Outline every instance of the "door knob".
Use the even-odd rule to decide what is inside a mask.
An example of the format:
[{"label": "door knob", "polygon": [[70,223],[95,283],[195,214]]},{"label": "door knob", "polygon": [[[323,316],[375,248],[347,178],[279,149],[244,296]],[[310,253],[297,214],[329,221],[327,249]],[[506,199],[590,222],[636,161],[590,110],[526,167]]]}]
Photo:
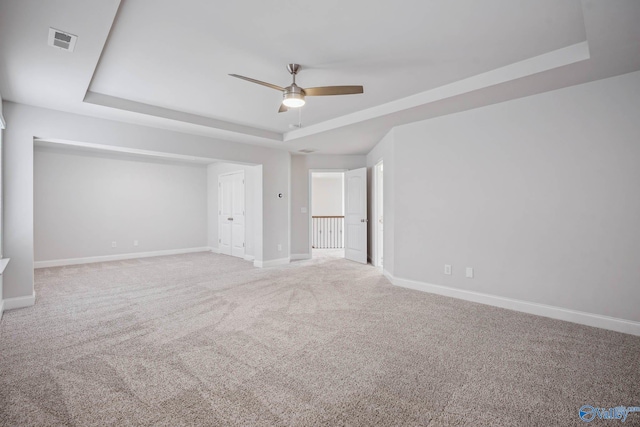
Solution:
[{"label": "door knob", "polygon": [[233,221],[233,218],[231,217],[228,218],[229,221]]},{"label": "door knob", "polygon": [[364,222],[368,222],[368,219],[361,219],[361,222],[366,223]]}]

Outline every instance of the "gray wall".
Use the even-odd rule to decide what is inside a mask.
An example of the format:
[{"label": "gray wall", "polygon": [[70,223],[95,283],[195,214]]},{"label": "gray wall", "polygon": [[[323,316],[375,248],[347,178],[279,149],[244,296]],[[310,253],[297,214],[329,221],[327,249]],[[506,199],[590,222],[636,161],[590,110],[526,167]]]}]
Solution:
[{"label": "gray wall", "polygon": [[[640,72],[621,76],[399,127],[394,130],[394,183],[391,193],[395,198],[394,273],[397,277],[636,321],[640,318]],[[464,267],[475,268],[475,279],[464,278]],[[453,276],[445,276],[442,269],[445,263],[453,265]],[[388,168],[385,158],[385,179]]]},{"label": "gray wall", "polygon": [[[362,155],[347,156],[329,155],[291,155],[291,253],[299,255],[310,255],[309,250],[309,223],[311,212],[311,207],[309,201],[309,169],[345,169],[347,170],[361,168],[366,166],[366,156]],[[300,212],[302,207],[307,208],[307,213]]]},{"label": "gray wall", "polygon": [[215,248],[219,248],[218,237],[218,175],[243,171],[245,176],[245,256],[254,257],[255,253],[256,241],[259,241],[262,231],[262,215],[259,207],[262,196],[261,192],[262,182],[261,167],[219,162],[207,166],[208,186],[208,246]]},{"label": "gray wall", "polygon": [[[34,235],[33,198],[34,137],[85,142],[110,146],[226,160],[232,162],[261,164],[263,169],[263,187],[262,212],[264,224],[269,224],[263,231],[262,252],[256,251],[256,260],[265,261],[282,258],[289,255],[289,227],[290,206],[287,198],[281,199],[276,198],[277,192],[288,193],[290,173],[290,156],[288,152],[207,137],[95,118],[18,104],[4,102],[4,113],[7,124],[4,141],[5,149],[4,168],[5,178],[5,215],[4,256],[12,259],[4,273],[4,298],[33,296]],[[278,253],[277,246],[280,242],[284,249]]]},{"label": "gray wall", "polygon": [[[207,247],[206,166],[135,158],[125,158],[75,151],[37,147],[34,154],[34,215],[35,261],[43,261],[189,248]],[[117,248],[112,248],[112,241],[117,241]],[[133,241],[138,240],[138,246],[134,246]]]}]

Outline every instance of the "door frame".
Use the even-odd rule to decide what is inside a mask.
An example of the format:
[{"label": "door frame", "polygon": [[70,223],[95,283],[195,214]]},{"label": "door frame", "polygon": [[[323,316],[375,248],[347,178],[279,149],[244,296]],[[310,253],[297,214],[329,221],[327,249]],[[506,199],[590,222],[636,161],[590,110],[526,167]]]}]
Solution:
[{"label": "door frame", "polygon": [[[309,169],[308,174],[308,194],[309,192],[307,213],[308,215],[308,247],[309,259],[312,259],[313,228],[312,221],[312,177],[313,173],[343,173],[343,181],[344,179],[344,173],[348,171],[348,169]],[[342,192],[344,193],[344,187]]]},{"label": "door frame", "polygon": [[[243,224],[245,240],[246,243],[246,211],[247,207],[246,198],[246,178],[244,170],[241,169],[236,171],[224,173],[218,175],[218,213],[216,214],[217,218],[218,234],[219,239],[218,246],[218,251],[220,251],[221,225],[221,221],[220,219],[221,215],[222,195],[220,190],[221,186],[220,178],[224,176],[228,176],[238,174],[242,174],[243,186],[243,191],[245,214],[245,220]],[[233,244],[233,238],[232,240],[233,233],[231,233],[231,248]],[[245,259],[245,257],[241,257],[239,258]],[[235,256],[230,254],[229,256]],[[246,246],[245,249],[246,252]]]},{"label": "door frame", "polygon": [[[345,237],[345,259],[367,265],[370,259],[369,254],[370,235],[369,237],[371,222],[369,221],[370,211],[370,201],[369,192],[371,187],[369,182],[370,176],[370,172],[369,168],[365,166],[360,168],[352,169],[345,173],[344,187],[344,193],[345,219],[344,223]],[[349,204],[348,199],[350,199],[352,194],[350,180],[357,177],[363,171],[364,173],[363,177],[364,191],[361,193],[364,200],[364,208],[359,215],[355,215],[349,211]],[[365,223],[364,228],[364,246],[363,251],[354,248],[348,238],[350,230],[361,227],[358,223]],[[353,252],[363,252],[360,256]],[[357,221],[352,217],[357,216]]]},{"label": "door frame", "polygon": [[[371,261],[373,266],[382,268],[384,264],[379,262],[383,254],[378,253],[379,245],[380,240],[384,244],[384,235],[380,235],[378,223],[379,217],[379,195],[382,194],[384,199],[384,183],[380,189],[379,186],[379,176],[380,172],[379,167],[383,165],[383,160],[381,157],[375,164],[373,168],[372,191],[373,219],[372,223],[373,227],[372,234],[373,238],[372,247],[372,257]],[[384,209],[381,210],[384,216]]]}]

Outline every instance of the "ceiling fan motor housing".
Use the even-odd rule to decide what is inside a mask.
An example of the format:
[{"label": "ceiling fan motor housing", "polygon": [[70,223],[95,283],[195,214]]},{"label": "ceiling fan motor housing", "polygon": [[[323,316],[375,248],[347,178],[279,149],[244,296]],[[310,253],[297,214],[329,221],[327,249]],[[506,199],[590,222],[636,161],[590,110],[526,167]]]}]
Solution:
[{"label": "ceiling fan motor housing", "polygon": [[288,107],[296,108],[301,106],[305,104],[305,91],[294,83],[293,84],[285,88],[283,92],[283,103]]}]

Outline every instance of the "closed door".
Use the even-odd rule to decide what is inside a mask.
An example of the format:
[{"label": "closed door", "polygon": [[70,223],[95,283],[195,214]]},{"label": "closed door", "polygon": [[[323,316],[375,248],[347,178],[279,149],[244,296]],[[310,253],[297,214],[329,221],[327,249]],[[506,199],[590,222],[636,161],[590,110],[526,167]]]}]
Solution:
[{"label": "closed door", "polygon": [[366,168],[363,168],[345,172],[345,258],[354,261],[365,264],[367,263],[367,217]]},{"label": "closed door", "polygon": [[244,180],[244,172],[237,172],[237,173],[222,175],[219,176],[219,247],[220,253],[240,257],[244,257],[245,251],[245,213]]}]

